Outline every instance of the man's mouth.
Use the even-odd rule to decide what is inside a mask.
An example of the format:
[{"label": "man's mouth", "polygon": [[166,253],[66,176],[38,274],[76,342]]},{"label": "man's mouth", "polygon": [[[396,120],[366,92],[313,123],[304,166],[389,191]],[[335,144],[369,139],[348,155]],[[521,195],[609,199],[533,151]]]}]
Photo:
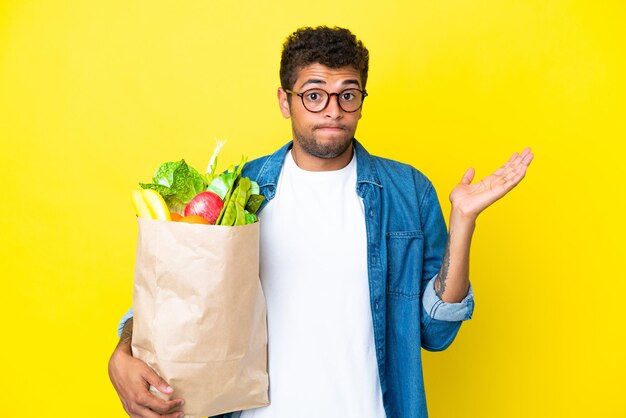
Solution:
[{"label": "man's mouth", "polygon": [[345,126],[341,125],[316,125],[315,127],[314,125],[314,130],[339,130],[345,130]]}]

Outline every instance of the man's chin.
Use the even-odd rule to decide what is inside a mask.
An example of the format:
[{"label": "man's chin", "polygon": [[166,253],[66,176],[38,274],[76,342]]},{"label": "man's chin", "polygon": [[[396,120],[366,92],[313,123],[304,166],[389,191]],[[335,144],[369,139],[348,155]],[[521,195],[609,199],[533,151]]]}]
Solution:
[{"label": "man's chin", "polygon": [[320,138],[313,144],[308,143],[306,144],[301,144],[303,149],[308,153],[319,158],[328,159],[332,159],[342,155],[352,146],[352,139],[338,138]]}]

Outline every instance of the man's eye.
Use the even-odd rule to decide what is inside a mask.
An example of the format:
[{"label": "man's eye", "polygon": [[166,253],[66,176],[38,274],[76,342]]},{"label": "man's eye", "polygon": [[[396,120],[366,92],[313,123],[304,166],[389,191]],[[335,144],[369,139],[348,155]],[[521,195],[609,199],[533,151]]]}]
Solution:
[{"label": "man's eye", "polygon": [[306,95],[306,99],[310,101],[318,101],[321,99],[321,95],[317,92],[311,92]]},{"label": "man's eye", "polygon": [[345,92],[341,94],[341,99],[344,101],[350,101],[355,99],[355,94],[351,92]]}]

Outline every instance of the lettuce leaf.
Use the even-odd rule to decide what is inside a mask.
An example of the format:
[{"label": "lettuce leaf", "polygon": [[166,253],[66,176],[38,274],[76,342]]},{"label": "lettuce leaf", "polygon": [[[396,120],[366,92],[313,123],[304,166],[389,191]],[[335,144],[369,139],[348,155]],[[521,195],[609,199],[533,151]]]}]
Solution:
[{"label": "lettuce leaf", "polygon": [[228,192],[232,187],[235,181],[235,172],[227,172],[219,175],[214,178],[208,186],[207,190],[211,191],[217,194],[223,201],[226,196]]},{"label": "lettuce leaf", "polygon": [[138,183],[144,189],[150,188],[160,193],[163,197],[171,212],[175,212],[182,213],[186,204],[191,200],[199,193],[206,190],[206,186],[202,177],[195,168],[187,165],[184,159],[176,162],[167,162],[161,165],[155,172],[152,179],[153,183]]}]

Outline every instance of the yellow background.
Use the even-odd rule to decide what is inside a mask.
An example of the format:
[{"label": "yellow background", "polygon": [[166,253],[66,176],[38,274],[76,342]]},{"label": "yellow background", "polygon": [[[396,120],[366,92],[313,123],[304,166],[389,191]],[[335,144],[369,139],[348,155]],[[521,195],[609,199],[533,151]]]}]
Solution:
[{"label": "yellow background", "polygon": [[125,415],[107,376],[107,360],[117,341],[116,323],[130,305],[136,226],[129,193],[139,181],[147,181],[159,163],[182,158],[203,170],[217,137],[229,139],[220,161],[236,163],[243,152],[252,158],[271,152],[290,138],[290,124],[280,116],[276,101],[280,48],[284,37],[299,26],[324,24],[348,26],[364,41],[371,54],[369,92],[357,136],[371,152],[414,164],[435,183],[445,213],[450,207],[446,196],[469,166],[474,166],[479,177],[489,174],[517,150],[532,145],[536,157],[523,184],[480,216],[472,250],[471,274],[476,295],[475,317],[463,326],[453,347],[442,353],[424,353],[428,404],[432,417],[625,417],[624,385],[626,375],[624,309],[625,162],[625,2],[621,1],[398,0],[385,2],[320,0],[315,2],[197,1],[15,1],[0,2],[0,164],[3,213],[0,218],[2,350],[0,386],[1,416],[120,417]]}]

